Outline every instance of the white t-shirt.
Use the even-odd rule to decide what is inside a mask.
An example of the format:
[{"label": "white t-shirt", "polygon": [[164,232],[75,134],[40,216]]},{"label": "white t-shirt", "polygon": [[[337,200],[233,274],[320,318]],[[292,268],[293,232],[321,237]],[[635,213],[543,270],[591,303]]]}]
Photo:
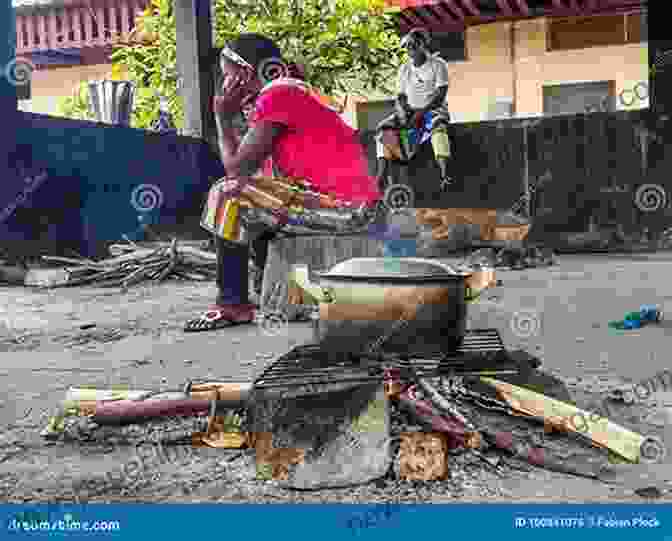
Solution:
[{"label": "white t-shirt", "polygon": [[405,63],[401,68],[399,74],[399,85],[400,93],[407,95],[409,105],[415,109],[423,108],[429,105],[433,95],[438,88],[449,84],[449,76],[447,63],[437,55],[433,55],[428,58],[424,64],[419,67],[415,67],[412,61]]}]

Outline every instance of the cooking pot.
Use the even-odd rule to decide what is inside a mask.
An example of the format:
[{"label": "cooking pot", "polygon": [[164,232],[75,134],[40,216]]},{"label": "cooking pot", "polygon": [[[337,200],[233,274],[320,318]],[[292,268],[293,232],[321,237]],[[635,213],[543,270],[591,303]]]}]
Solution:
[{"label": "cooking pot", "polygon": [[353,258],[336,265],[330,271],[318,274],[320,283],[313,283],[310,279],[308,267],[304,265],[294,267],[294,282],[319,302],[318,340],[323,348],[339,353],[379,352],[414,355],[434,355],[451,351],[459,347],[465,332],[466,318],[466,295],[467,279],[470,274],[441,261],[417,258]]}]

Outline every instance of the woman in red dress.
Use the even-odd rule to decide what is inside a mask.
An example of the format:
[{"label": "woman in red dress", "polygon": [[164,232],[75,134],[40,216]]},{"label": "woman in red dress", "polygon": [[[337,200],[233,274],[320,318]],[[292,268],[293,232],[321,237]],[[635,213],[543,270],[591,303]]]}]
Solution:
[{"label": "woman in red dress", "polygon": [[[305,83],[289,78],[279,48],[272,40],[256,34],[243,34],[227,45],[220,55],[222,83],[214,104],[221,158],[228,178],[221,188],[232,197],[264,180],[254,176],[261,170],[268,176],[269,157],[281,177],[307,180],[314,190],[331,196],[345,205],[374,209],[381,196],[375,178],[368,173],[367,159],[353,129],[347,125],[336,111],[325,105]],[[249,302],[249,244],[229,241],[215,237],[218,259],[218,294],[214,305],[201,316],[187,323],[185,331],[202,331],[254,322],[255,306]],[[260,224],[258,231],[250,232],[248,227],[248,241],[254,244],[256,252],[264,254],[269,230]],[[233,118],[246,111],[249,128],[242,141],[238,140]]]}]

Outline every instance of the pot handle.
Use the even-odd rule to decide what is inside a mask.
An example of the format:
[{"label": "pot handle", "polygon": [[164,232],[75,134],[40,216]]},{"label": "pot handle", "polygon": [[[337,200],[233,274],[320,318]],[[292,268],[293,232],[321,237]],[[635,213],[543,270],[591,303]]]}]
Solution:
[{"label": "pot handle", "polygon": [[333,289],[311,282],[308,265],[301,264],[299,265],[294,265],[292,269],[291,278],[298,286],[312,297],[319,303],[330,303],[334,302]]}]

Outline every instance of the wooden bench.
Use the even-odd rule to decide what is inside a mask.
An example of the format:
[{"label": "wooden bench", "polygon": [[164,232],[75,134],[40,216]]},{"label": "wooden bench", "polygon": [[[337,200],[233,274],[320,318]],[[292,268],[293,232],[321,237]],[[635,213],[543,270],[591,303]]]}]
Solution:
[{"label": "wooden bench", "polygon": [[383,241],[365,235],[336,235],[316,234],[314,235],[280,235],[270,242],[267,261],[263,279],[260,306],[262,312],[280,310],[292,320],[303,305],[313,303],[312,299],[304,298],[302,291],[288,280],[293,265],[301,264],[308,265],[310,270],[326,271],[338,263],[351,258],[364,257],[382,257]]}]

